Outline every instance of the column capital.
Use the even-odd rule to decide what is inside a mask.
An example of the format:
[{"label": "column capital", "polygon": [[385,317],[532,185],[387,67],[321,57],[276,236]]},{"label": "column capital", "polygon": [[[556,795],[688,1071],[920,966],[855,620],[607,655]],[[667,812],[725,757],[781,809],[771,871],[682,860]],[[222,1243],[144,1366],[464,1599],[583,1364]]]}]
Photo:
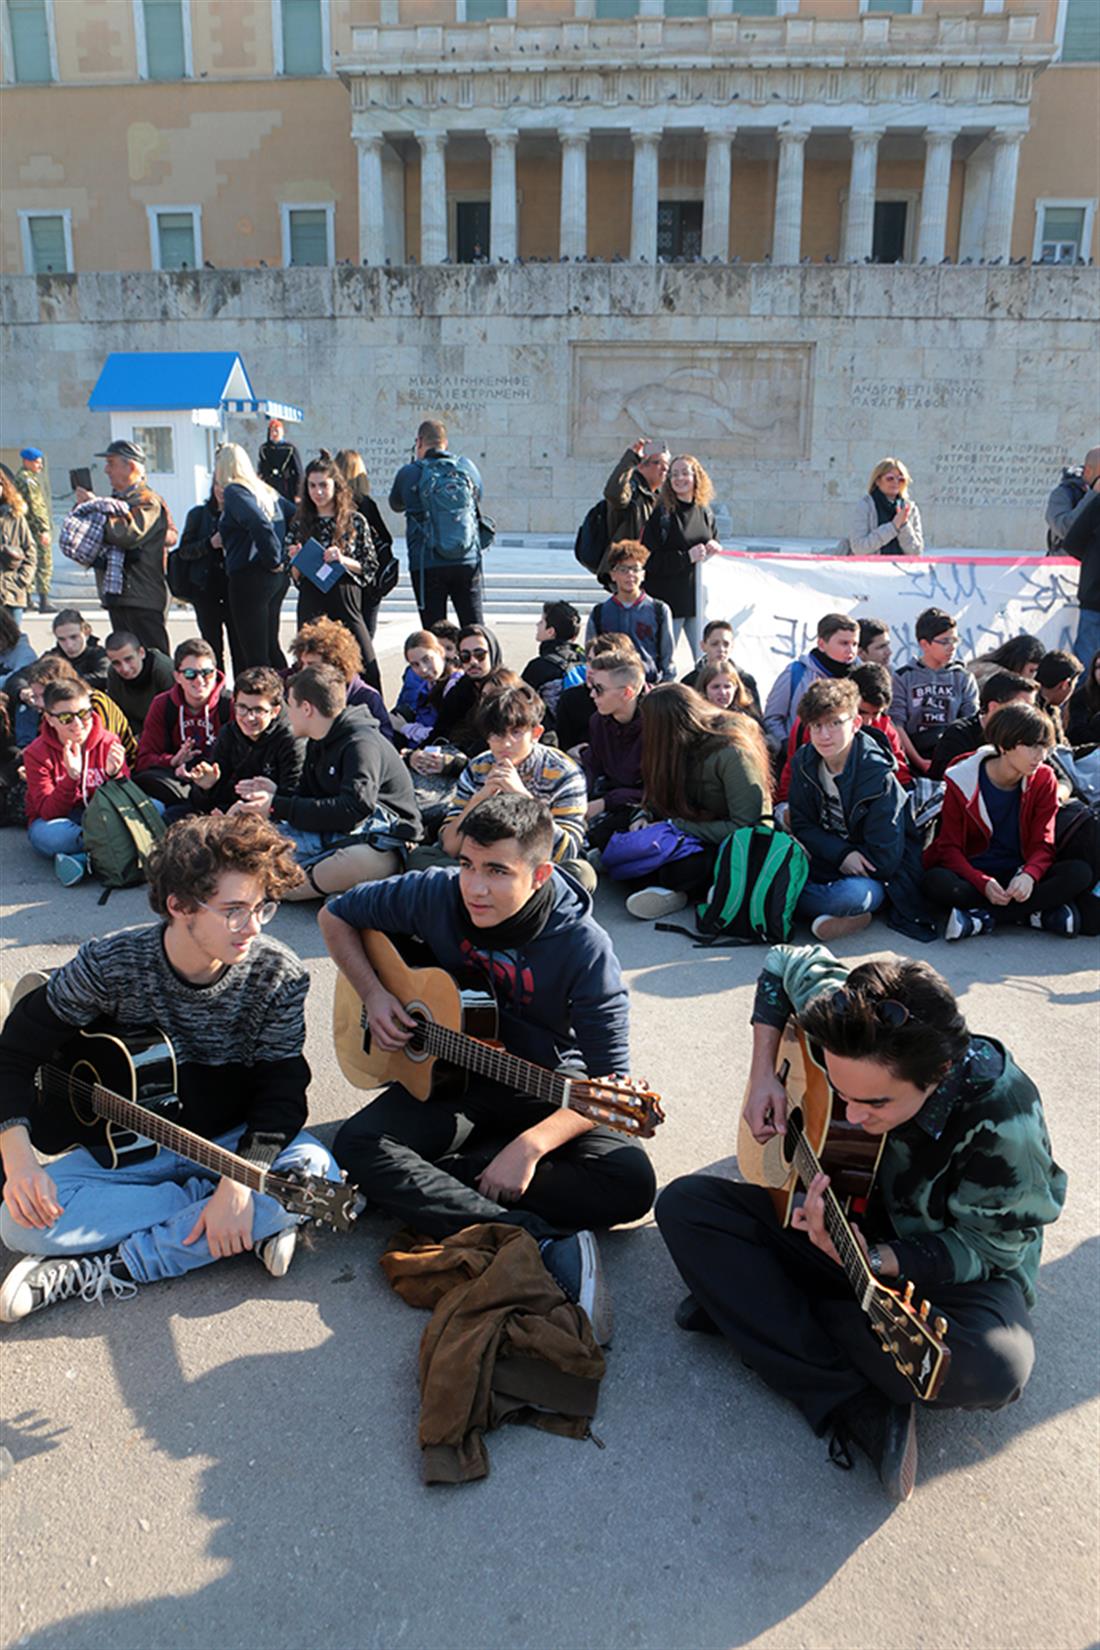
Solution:
[{"label": "column capital", "polygon": [[374,132],[366,134],[353,134],[353,140],[358,150],[365,153],[374,152],[380,152],[384,141],[383,134]]},{"label": "column capital", "polygon": [[736,128],[729,126],[724,126],[720,128],[709,127],[704,129],[704,136],[707,144],[732,143],[736,133]]},{"label": "column capital", "polygon": [[427,129],[415,133],[416,139],[422,150],[442,151],[446,146],[448,134],[445,130]]},{"label": "column capital", "polygon": [[510,147],[517,145],[519,134],[518,129],[511,128],[486,129],[485,135],[492,147]]},{"label": "column capital", "polygon": [[655,130],[646,128],[631,128],[630,133],[632,141],[638,148],[648,144],[657,145],[661,142],[662,129]]},{"label": "column capital", "polygon": [[587,146],[590,136],[590,132],[571,129],[565,129],[558,132],[559,143],[563,149],[574,149]]},{"label": "column capital", "polygon": [[991,135],[991,140],[996,147],[1007,147],[1020,144],[1028,133],[1024,130],[1018,129],[997,129]]},{"label": "column capital", "polygon": [[885,134],[885,128],[860,126],[852,129],[852,137],[853,145],[877,145]]},{"label": "column capital", "polygon": [[777,138],[782,145],[801,146],[805,144],[811,132],[811,128],[803,126],[777,128]]},{"label": "column capital", "polygon": [[955,126],[948,126],[937,125],[925,127],[924,132],[926,143],[953,143],[960,134],[961,127]]}]

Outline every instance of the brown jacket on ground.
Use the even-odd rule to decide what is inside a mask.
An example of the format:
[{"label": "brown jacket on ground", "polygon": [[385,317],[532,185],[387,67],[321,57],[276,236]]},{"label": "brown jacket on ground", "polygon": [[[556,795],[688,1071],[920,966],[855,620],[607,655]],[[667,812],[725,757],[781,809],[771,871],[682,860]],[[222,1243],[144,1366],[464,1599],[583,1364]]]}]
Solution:
[{"label": "brown jacket on ground", "polygon": [[408,1304],[435,1310],[422,1338],[419,1361],[421,1400],[419,1435],[424,1483],[460,1483],[488,1476],[489,1464],[482,1433],[507,1422],[519,1422],[573,1438],[586,1437],[606,1364],[584,1312],[568,1301],[543,1266],[535,1240],[521,1227],[493,1223],[471,1226],[441,1241],[400,1232],[380,1261],[390,1283]]}]

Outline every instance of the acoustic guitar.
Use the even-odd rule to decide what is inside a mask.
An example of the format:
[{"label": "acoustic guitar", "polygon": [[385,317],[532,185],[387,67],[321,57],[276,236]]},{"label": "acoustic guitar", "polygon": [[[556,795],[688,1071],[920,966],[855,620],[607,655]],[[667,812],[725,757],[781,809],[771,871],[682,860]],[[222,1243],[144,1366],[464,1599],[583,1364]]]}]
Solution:
[{"label": "acoustic guitar", "polygon": [[[289,1212],[347,1232],[357,1215],[361,1200],[356,1187],[293,1169],[274,1171],[251,1162],[180,1125],[183,1103],[178,1099],[176,1057],[171,1042],[155,1027],[122,1029],[104,1020],[74,1034],[52,1061],[37,1068],[35,1080],[39,1104],[32,1121],[32,1141],[48,1157],[81,1145],[106,1169],[150,1159],[163,1147],[212,1173],[274,1198]],[[13,1001],[44,982],[44,975],[31,975],[17,984]]]},{"label": "acoustic guitar", "polygon": [[384,1051],[372,1041],[368,1012],[351,983],[338,971],[334,998],[333,1027],[337,1059],[346,1078],[356,1088],[374,1088],[395,1081],[423,1101],[445,1083],[453,1083],[456,1072],[477,1074],[627,1134],[649,1138],[664,1119],[660,1098],[643,1083],[622,1076],[593,1079],[550,1070],[507,1052],[499,1041],[496,1004],[487,992],[462,990],[442,968],[410,968],[387,935],[364,929],[360,935],[369,963],[385,987],[417,1023],[410,1042],[400,1051]]},{"label": "acoustic guitar", "polygon": [[849,1222],[849,1211],[862,1207],[870,1193],[885,1142],[846,1122],[844,1103],[834,1093],[823,1059],[793,1019],[787,1023],[779,1049],[777,1075],[789,1094],[787,1130],[761,1144],[752,1134],[742,1109],[738,1143],[738,1164],[746,1180],[768,1189],[781,1224],[788,1225],[800,1187],[807,1187],[822,1171],[831,1178],[824,1200],[825,1225],[846,1276],[883,1348],[923,1402],[936,1398],[950,1366],[946,1319],[934,1313],[927,1300],[915,1302],[912,1282],[896,1288],[873,1274]]}]

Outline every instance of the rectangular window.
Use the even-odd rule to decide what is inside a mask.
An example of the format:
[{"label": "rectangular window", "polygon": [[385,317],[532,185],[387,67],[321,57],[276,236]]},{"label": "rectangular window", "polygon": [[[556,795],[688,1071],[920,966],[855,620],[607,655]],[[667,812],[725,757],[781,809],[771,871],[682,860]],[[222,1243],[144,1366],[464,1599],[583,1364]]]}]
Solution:
[{"label": "rectangular window", "polygon": [[471,22],[487,21],[507,18],[508,14],[507,0],[466,0],[466,21]]},{"label": "rectangular window", "polygon": [[657,256],[667,259],[684,258],[691,259],[701,254],[703,203],[698,200],[677,201],[673,200],[661,200],[658,205]]},{"label": "rectangular window", "polygon": [[777,16],[777,0],[733,0],[732,8],[734,13],[745,16]]},{"label": "rectangular window", "polygon": [[288,211],[288,263],[292,265],[327,265],[329,261],[328,248],[328,212],[323,208],[295,208]]},{"label": "rectangular window", "polygon": [[183,11],[184,0],[142,0],[147,78],[154,80],[174,80],[183,78],[187,75]]},{"label": "rectangular window", "polygon": [[600,19],[632,19],[638,14],[638,0],[595,0],[595,18]]},{"label": "rectangular window", "polygon": [[1100,62],[1100,0],[1066,0],[1061,57],[1061,62]]},{"label": "rectangular window", "polygon": [[197,267],[198,258],[195,213],[188,210],[168,210],[155,212],[155,267],[161,270],[179,270]]},{"label": "rectangular window", "polygon": [[868,13],[880,13],[913,14],[913,0],[865,0],[863,10]]},{"label": "rectangular window", "polygon": [[321,0],[282,0],[282,24],[283,72],[288,75],[300,76],[317,75],[324,73],[324,48]]},{"label": "rectangular window", "polygon": [[26,218],[29,259],[28,273],[43,274],[69,272],[65,218],[60,214],[32,214]]},{"label": "rectangular window", "polygon": [[1086,208],[1082,207],[1047,207],[1043,209],[1040,252],[1041,261],[1047,263],[1075,263],[1082,254],[1086,215]]},{"label": "rectangular window", "polygon": [[19,83],[48,83],[52,81],[52,73],[46,0],[7,0],[13,63],[14,80]]},{"label": "rectangular window", "polygon": [[148,471],[160,474],[175,474],[173,435],[172,426],[154,427],[142,427],[134,426],[133,431],[133,439],[142,446],[146,454],[146,467]]},{"label": "rectangular window", "polygon": [[665,0],[664,13],[668,18],[706,16],[708,12],[707,0]]}]

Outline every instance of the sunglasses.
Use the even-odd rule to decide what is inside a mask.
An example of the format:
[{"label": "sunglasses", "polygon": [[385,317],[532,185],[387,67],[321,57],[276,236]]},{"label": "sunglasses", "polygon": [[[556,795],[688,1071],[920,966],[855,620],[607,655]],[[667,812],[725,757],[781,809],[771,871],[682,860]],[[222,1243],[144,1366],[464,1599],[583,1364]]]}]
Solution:
[{"label": "sunglasses", "polygon": [[178,674],[185,680],[192,681],[198,678],[208,678],[216,675],[216,667],[190,667],[179,670]]},{"label": "sunglasses", "polygon": [[477,649],[468,651],[459,651],[459,657],[462,662],[482,661],[488,658],[489,654],[487,649]]},{"label": "sunglasses", "polygon": [[861,993],[841,989],[832,997],[832,1005],[841,1012],[871,1012],[879,1023],[891,1029],[899,1029],[910,1021],[911,1015],[909,1009],[898,1000],[887,998],[871,998]]},{"label": "sunglasses", "polygon": [[76,722],[89,722],[94,714],[91,707],[69,711],[49,712],[53,719],[63,725],[68,726]]}]

